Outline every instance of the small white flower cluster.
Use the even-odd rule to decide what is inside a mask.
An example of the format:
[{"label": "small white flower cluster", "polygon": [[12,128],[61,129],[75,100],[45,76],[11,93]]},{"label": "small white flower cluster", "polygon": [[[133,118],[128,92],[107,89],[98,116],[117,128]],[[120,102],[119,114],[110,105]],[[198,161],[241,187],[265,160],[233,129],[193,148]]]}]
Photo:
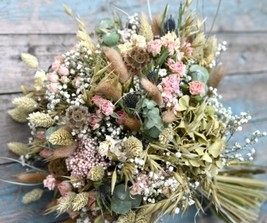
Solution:
[{"label": "small white flower cluster", "polygon": [[[57,104],[62,101],[66,101],[70,105],[76,105],[78,106],[84,104],[83,96],[82,94],[84,89],[89,89],[90,87],[91,76],[93,75],[93,70],[90,65],[94,60],[92,56],[92,51],[87,48],[81,44],[76,44],[76,50],[69,51],[63,55],[64,60],[62,65],[67,68],[69,73],[66,77],[64,82],[58,81],[57,85],[58,92],[54,93],[49,91],[46,92],[46,98],[49,102],[48,106],[48,111],[49,113],[54,111]],[[73,87],[68,86],[70,83]]]},{"label": "small white flower cluster", "polygon": [[227,149],[225,150],[223,155],[228,161],[231,160],[237,159],[241,161],[247,161],[247,160],[251,161],[254,159],[253,156],[255,153],[255,149],[251,147],[258,142],[259,138],[265,137],[267,134],[266,132],[262,132],[258,130],[256,130],[256,131],[252,133],[252,135],[244,140],[244,144],[242,145],[241,145],[237,142],[236,141],[232,147],[232,148]]},{"label": "small white flower cluster", "polygon": [[216,50],[215,55],[216,59],[213,60],[209,66],[210,68],[214,67],[219,63],[217,62],[219,55],[220,57],[221,52],[223,52],[227,50],[227,46],[226,48],[227,43],[226,41],[222,41],[222,43],[219,43]]},{"label": "small white flower cluster", "polygon": [[139,18],[137,13],[133,14],[133,15],[128,17],[127,27],[121,30],[118,30],[118,32],[121,36],[121,38],[123,42],[127,42],[131,37],[132,35],[137,34],[139,27]]}]

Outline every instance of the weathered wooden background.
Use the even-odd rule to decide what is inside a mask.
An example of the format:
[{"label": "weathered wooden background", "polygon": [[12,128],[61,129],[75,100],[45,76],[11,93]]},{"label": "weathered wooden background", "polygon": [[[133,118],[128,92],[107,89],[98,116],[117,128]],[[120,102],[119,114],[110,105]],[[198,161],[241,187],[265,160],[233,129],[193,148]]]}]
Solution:
[{"label": "weathered wooden background", "polygon": [[[63,53],[75,43],[75,33],[77,26],[73,20],[63,13],[63,2],[67,5],[86,22],[89,31],[100,18],[111,16],[113,10],[117,7],[130,14],[142,11],[147,12],[147,0],[126,0],[122,1],[116,0],[89,0],[85,1],[81,0],[74,1],[70,0],[61,1],[53,0],[0,0],[0,122],[1,126],[0,139],[0,156],[13,156],[6,151],[6,143],[12,141],[19,141],[26,142],[29,135],[27,126],[14,122],[7,114],[7,110],[12,108],[11,99],[19,95],[19,84],[29,86],[33,78],[33,71],[29,70],[21,61],[20,56],[21,52],[28,52],[35,55],[40,59],[42,68],[46,68],[56,55]],[[226,71],[226,75],[219,88],[226,105],[232,106],[234,112],[248,111],[252,114],[253,118],[250,124],[246,126],[239,138],[242,139],[253,130],[267,130],[267,16],[267,0],[259,0],[255,1],[249,0],[222,0],[218,16],[213,29],[219,40],[228,42],[228,51],[221,56]],[[41,223],[60,222],[60,220],[53,221],[53,216],[43,216],[42,211],[45,207],[45,202],[40,202],[30,205],[22,205],[21,200],[22,194],[31,189],[29,188],[15,186],[0,182],[0,223]],[[195,0],[192,7],[198,14],[207,19],[206,29],[209,33],[219,0]],[[0,179],[11,179],[12,175],[20,172],[24,169],[16,164],[0,159]],[[176,0],[150,0],[151,10],[154,15],[162,11],[166,3],[170,3],[174,16],[179,6]],[[256,146],[257,150],[256,159],[258,163],[266,166],[267,156],[267,138],[264,143],[260,143]],[[267,209],[266,204],[262,210],[261,217],[258,222],[267,222]],[[219,222],[207,217],[205,220],[199,220],[199,222]],[[188,218],[188,222],[193,222],[193,218]],[[45,196],[47,202],[50,196]]]}]

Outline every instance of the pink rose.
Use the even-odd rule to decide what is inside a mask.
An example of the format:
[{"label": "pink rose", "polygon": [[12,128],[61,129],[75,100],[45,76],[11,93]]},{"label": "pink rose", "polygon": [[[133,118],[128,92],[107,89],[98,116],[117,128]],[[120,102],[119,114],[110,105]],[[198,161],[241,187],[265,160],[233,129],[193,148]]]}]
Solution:
[{"label": "pink rose", "polygon": [[47,178],[43,180],[44,187],[46,187],[50,190],[54,190],[54,189],[56,185],[56,180],[53,175],[49,175],[46,177]]},{"label": "pink rose", "polygon": [[71,184],[67,181],[63,181],[57,185],[57,188],[62,196],[64,196],[69,192],[73,189],[72,188]]},{"label": "pink rose", "polygon": [[99,107],[102,107],[100,106],[104,103],[105,99],[100,96],[96,95],[92,97],[92,102]]},{"label": "pink rose", "polygon": [[114,109],[114,106],[110,101],[106,100],[101,106],[101,110],[104,115],[108,116],[112,114]]},{"label": "pink rose", "polygon": [[203,96],[205,93],[205,86],[202,82],[198,81],[193,81],[189,83],[189,90],[192,95],[199,95]]},{"label": "pink rose", "polygon": [[59,78],[58,79],[58,75],[57,74],[53,72],[54,73],[49,73],[47,74],[47,78],[50,82],[55,83],[57,83]]},{"label": "pink rose", "polygon": [[161,40],[157,39],[149,42],[148,42],[147,46],[147,50],[150,54],[151,52],[153,56],[155,56],[159,54],[160,54],[161,50],[161,45],[162,47]]},{"label": "pink rose", "polygon": [[60,66],[58,70],[58,73],[63,76],[65,76],[69,74],[69,70],[65,67],[64,66]]},{"label": "pink rose", "polygon": [[172,59],[169,58],[167,62],[168,65],[171,72],[178,74],[179,76],[183,76],[185,72],[185,66],[182,61],[178,61],[176,62]]},{"label": "pink rose", "polygon": [[56,93],[58,90],[58,84],[56,83],[51,83],[48,85],[47,86],[48,91],[50,91],[52,93]]},{"label": "pink rose", "polygon": [[52,64],[52,67],[53,71],[58,71],[59,67],[60,67],[61,63],[59,60],[55,60]]},{"label": "pink rose", "polygon": [[123,110],[116,112],[117,116],[116,121],[119,125],[122,125],[123,124],[123,120],[127,117],[127,113]]},{"label": "pink rose", "polygon": [[47,158],[52,155],[53,152],[51,150],[47,149],[44,149],[40,151],[39,154],[41,157],[46,158]]},{"label": "pink rose", "polygon": [[173,41],[169,40],[163,40],[162,45],[166,47],[168,50],[170,55],[173,55],[175,51],[176,45],[177,44]]},{"label": "pink rose", "polygon": [[64,84],[68,83],[69,80],[67,76],[61,76],[60,81]]},{"label": "pink rose", "polygon": [[81,78],[79,77],[75,77],[72,81],[72,83],[73,87],[78,88],[80,86],[81,82]]},{"label": "pink rose", "polygon": [[89,119],[89,123],[90,127],[94,130],[100,127],[99,121],[100,122],[103,118],[103,113],[102,115],[100,108],[99,111],[98,109],[94,115],[94,113],[90,114]]}]

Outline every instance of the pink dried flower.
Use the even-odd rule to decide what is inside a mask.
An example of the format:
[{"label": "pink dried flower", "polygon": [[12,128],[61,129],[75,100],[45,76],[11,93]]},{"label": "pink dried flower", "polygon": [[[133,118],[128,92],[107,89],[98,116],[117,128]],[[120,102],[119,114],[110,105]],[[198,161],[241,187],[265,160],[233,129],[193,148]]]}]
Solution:
[{"label": "pink dried flower", "polygon": [[53,71],[58,71],[59,68],[61,64],[61,61],[60,61],[56,59],[52,64],[52,67]]},{"label": "pink dried flower", "polygon": [[192,95],[199,95],[203,96],[205,93],[205,86],[202,82],[198,81],[193,81],[189,83],[189,90]]},{"label": "pink dried flower", "polygon": [[40,151],[39,155],[44,158],[47,158],[53,154],[54,153],[50,150],[48,149],[44,149]]},{"label": "pink dried flower", "polygon": [[57,188],[62,196],[66,196],[64,195],[68,194],[68,192],[72,191],[72,187],[70,183],[67,181],[62,181],[61,183],[57,184]]},{"label": "pink dried flower", "polygon": [[179,76],[183,76],[185,73],[185,66],[182,61],[177,61],[176,63],[173,59],[169,58],[167,61],[167,65],[168,65],[171,72],[174,73],[178,74]]},{"label": "pink dried flower", "polygon": [[50,73],[47,74],[47,78],[50,82],[54,83],[57,83],[59,78],[58,79],[58,75],[54,72]]},{"label": "pink dried flower", "polygon": [[54,190],[54,189],[56,185],[56,180],[53,175],[49,175],[46,177],[47,178],[43,180],[44,187],[46,187],[50,190]]},{"label": "pink dried flower", "polygon": [[191,43],[183,42],[180,47],[180,49],[183,53],[184,51],[185,56],[192,56],[193,50],[192,46],[191,48]]},{"label": "pink dried flower", "polygon": [[97,144],[95,139],[91,138],[86,138],[79,142],[79,145],[75,152],[70,156],[66,159],[66,164],[68,171],[71,171],[71,176],[72,176],[81,180],[81,184],[83,184],[85,179],[87,178],[87,175],[91,168],[96,166],[100,166],[104,167],[108,165],[107,164],[103,158],[97,153]]},{"label": "pink dried flower", "polygon": [[175,74],[172,74],[162,79],[162,81],[158,86],[158,87],[162,93],[160,94],[162,95],[165,107],[169,109],[172,109],[175,114],[178,108],[178,98],[180,90],[180,81],[179,77]]},{"label": "pink dried flower", "polygon": [[72,81],[72,83],[73,87],[78,88],[80,86],[81,82],[81,78],[79,77],[75,77]]},{"label": "pink dried flower", "polygon": [[119,125],[122,125],[123,124],[123,120],[128,116],[126,112],[123,110],[116,112],[117,116],[116,121]]},{"label": "pink dried flower", "polygon": [[151,52],[153,56],[155,56],[159,54],[160,54],[161,50],[161,46],[162,46],[161,40],[158,39],[148,42],[147,46],[147,50],[150,54]]},{"label": "pink dried flower", "polygon": [[112,114],[114,109],[114,106],[110,101],[106,100],[101,106],[101,110],[104,115],[108,116]]},{"label": "pink dried flower", "polygon": [[103,114],[102,114],[100,109],[99,109],[95,112],[97,113],[93,113],[89,114],[89,124],[90,126],[93,130],[98,128],[100,126],[99,122],[102,121],[103,117],[104,117]]},{"label": "pink dried flower", "polygon": [[64,66],[60,66],[58,70],[58,72],[59,74],[64,76],[65,74],[65,76],[69,74],[69,70],[65,67]]},{"label": "pink dried flower", "polygon": [[66,76],[61,76],[60,81],[64,84],[65,84],[69,82],[69,78]]},{"label": "pink dried flower", "polygon": [[100,96],[96,95],[92,97],[92,102],[99,107],[101,107],[101,106],[104,102],[105,99]]},{"label": "pink dried flower", "polygon": [[58,84],[56,83],[51,83],[47,85],[47,88],[49,92],[53,93],[57,93],[58,89]]}]

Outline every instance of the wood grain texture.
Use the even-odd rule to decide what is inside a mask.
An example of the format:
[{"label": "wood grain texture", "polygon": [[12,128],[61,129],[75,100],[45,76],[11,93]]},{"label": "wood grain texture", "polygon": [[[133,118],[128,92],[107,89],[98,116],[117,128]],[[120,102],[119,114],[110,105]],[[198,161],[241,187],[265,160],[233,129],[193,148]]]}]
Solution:
[{"label": "wood grain texture", "polygon": [[[0,123],[1,127],[0,136],[0,156],[13,156],[6,149],[6,143],[10,141],[17,141],[26,142],[30,134],[27,125],[16,123],[6,113],[12,106],[11,102],[12,98],[19,96],[19,84],[30,86],[32,82],[34,71],[27,68],[20,59],[20,54],[24,52],[32,53],[39,58],[41,67],[45,69],[49,66],[55,56],[66,52],[75,42],[75,32],[77,28],[77,24],[63,12],[63,2],[85,21],[88,31],[92,30],[94,26],[101,18],[110,17],[115,6],[129,14],[142,11],[147,12],[146,0],[123,0],[76,1],[68,0],[61,1],[45,0],[1,0],[0,5],[0,59],[1,63],[0,70]],[[231,106],[235,114],[245,111],[252,113],[253,119],[235,139],[242,140],[254,130],[267,130],[267,65],[266,61],[267,55],[267,0],[254,1],[248,0],[222,0],[219,13],[213,31],[220,41],[227,40],[229,50],[220,56],[225,68],[226,75],[218,90],[222,94],[225,105]],[[52,223],[54,216],[42,216],[46,204],[51,198],[52,194],[45,192],[44,200],[30,205],[22,205],[21,200],[23,194],[32,188],[15,186],[0,182],[0,223]],[[207,18],[206,29],[209,32],[219,0],[195,0],[192,7],[198,15]],[[12,175],[25,170],[22,166],[0,159],[0,178],[10,179]],[[170,11],[175,15],[178,8],[177,0],[150,0],[152,15],[159,14],[168,2],[171,6]],[[266,166],[267,140],[256,145],[257,152],[255,157],[257,163]],[[201,219],[197,218],[199,223],[220,223],[216,218],[208,216]],[[267,223],[267,205],[262,208],[261,216],[258,223]],[[180,222],[193,222],[194,216],[190,214]],[[169,218],[168,223],[177,223],[177,219]],[[61,222],[60,218],[54,222]]]}]

